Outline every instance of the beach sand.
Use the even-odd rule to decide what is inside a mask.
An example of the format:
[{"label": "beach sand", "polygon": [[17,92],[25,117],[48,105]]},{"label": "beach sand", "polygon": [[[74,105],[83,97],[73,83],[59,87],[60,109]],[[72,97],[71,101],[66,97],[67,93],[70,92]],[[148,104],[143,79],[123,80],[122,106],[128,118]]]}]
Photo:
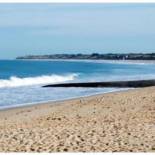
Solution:
[{"label": "beach sand", "polygon": [[30,106],[10,109],[0,111],[0,151],[3,152],[123,152],[155,152],[155,87],[148,88],[143,88],[125,91],[123,92],[117,92],[76,99]]}]

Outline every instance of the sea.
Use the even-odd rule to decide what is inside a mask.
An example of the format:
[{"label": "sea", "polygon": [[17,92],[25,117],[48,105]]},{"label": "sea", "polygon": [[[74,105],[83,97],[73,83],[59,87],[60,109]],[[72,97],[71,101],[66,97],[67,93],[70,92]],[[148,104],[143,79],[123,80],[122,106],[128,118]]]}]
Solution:
[{"label": "sea", "polygon": [[78,60],[80,61],[74,60],[0,60],[0,109],[9,108],[42,103],[50,101],[56,101],[69,99],[98,94],[111,92],[116,91],[123,91],[129,88],[59,88],[41,87],[48,84],[78,82],[90,82],[109,81],[130,80],[155,79],[155,63],[145,63],[122,61],[108,61]]}]

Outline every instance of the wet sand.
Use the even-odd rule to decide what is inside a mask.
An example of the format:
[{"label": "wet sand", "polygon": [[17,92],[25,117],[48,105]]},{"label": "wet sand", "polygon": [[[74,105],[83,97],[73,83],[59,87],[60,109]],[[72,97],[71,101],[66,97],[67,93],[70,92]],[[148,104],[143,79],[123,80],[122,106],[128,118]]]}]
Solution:
[{"label": "wet sand", "polygon": [[87,97],[52,103],[43,104],[4,110],[0,110],[0,151],[3,152],[155,152],[155,87],[151,87],[149,88],[142,88],[120,92],[111,93]]}]

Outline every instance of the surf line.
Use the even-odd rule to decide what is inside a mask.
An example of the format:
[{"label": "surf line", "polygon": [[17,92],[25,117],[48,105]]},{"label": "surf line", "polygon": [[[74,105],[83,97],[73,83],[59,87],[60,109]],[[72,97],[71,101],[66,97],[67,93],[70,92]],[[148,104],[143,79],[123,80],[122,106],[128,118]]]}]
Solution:
[{"label": "surf line", "polygon": [[147,87],[151,86],[155,86],[155,80],[135,80],[131,81],[116,81],[100,82],[90,82],[74,83],[66,83],[52,84],[41,86],[44,87],[91,87],[89,88],[94,87],[92,88],[97,87],[111,87],[126,88],[132,87],[133,88]]}]

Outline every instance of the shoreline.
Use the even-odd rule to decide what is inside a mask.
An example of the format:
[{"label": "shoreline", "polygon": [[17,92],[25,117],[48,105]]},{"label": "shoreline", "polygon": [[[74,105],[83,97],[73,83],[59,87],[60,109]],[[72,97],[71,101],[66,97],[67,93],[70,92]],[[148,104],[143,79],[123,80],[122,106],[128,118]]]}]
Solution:
[{"label": "shoreline", "polygon": [[19,105],[15,105],[11,107],[8,107],[0,108],[0,112],[3,111],[11,110],[13,109],[17,109],[29,107],[43,105],[49,104],[54,105],[58,104],[62,102],[72,101],[77,100],[84,98],[94,97],[100,95],[109,94],[114,93],[127,91],[135,89],[139,89],[137,88],[118,88],[118,90],[113,90],[106,92],[95,93],[88,95],[81,96],[77,97],[67,98],[68,99],[53,100],[42,101],[38,102],[24,103]]},{"label": "shoreline", "polygon": [[121,63],[126,64],[138,64],[142,65],[143,63],[143,65],[148,64],[154,64],[155,62],[155,60],[97,60],[89,59],[91,60],[87,59],[80,59],[82,60],[78,59],[13,59],[11,60],[22,61],[61,61],[76,62],[89,62],[94,63],[92,62],[97,63],[114,63],[123,64]]}]

